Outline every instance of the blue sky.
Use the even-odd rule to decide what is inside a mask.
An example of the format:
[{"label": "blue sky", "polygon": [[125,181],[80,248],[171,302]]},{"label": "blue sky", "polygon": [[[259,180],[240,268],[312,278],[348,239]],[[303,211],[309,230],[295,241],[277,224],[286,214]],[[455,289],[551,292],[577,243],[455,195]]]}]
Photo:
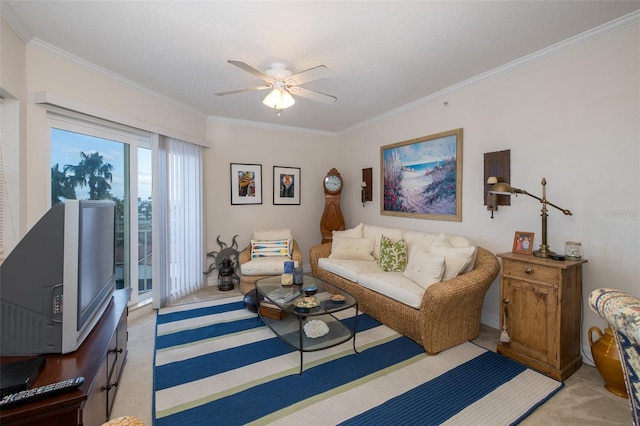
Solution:
[{"label": "blue sky", "polygon": [[[51,167],[58,163],[60,171],[68,164],[77,165],[81,159],[80,152],[87,154],[97,152],[103,156],[103,161],[112,165],[113,180],[111,184],[111,193],[120,199],[124,197],[124,143],[116,142],[91,136],[66,131],[53,128],[51,134]],[[139,174],[138,178],[139,184],[139,198],[145,199],[151,196],[151,151],[147,149],[139,149]],[[88,198],[88,189],[84,188],[76,188],[76,194],[79,199]]]}]

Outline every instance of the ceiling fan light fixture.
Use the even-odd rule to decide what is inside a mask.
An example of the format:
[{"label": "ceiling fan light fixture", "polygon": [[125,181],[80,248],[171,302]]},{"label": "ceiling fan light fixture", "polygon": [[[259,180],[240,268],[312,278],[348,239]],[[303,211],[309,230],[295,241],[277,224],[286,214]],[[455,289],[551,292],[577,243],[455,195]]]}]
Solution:
[{"label": "ceiling fan light fixture", "polygon": [[286,89],[282,88],[275,88],[263,99],[263,104],[269,107],[277,110],[281,110],[286,109],[294,105],[295,101],[293,97]]}]

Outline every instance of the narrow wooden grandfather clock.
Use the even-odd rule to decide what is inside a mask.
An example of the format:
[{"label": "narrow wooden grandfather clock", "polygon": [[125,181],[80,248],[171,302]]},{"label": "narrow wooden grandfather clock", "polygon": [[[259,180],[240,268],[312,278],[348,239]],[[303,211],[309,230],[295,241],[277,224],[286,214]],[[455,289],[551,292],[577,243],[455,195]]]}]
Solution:
[{"label": "narrow wooden grandfather clock", "polygon": [[340,197],[343,186],[343,180],[339,172],[333,167],[326,175],[323,180],[323,186],[325,197],[325,205],[320,224],[320,228],[322,235],[322,243],[332,242],[332,232],[335,230],[345,230],[345,222],[340,207]]}]

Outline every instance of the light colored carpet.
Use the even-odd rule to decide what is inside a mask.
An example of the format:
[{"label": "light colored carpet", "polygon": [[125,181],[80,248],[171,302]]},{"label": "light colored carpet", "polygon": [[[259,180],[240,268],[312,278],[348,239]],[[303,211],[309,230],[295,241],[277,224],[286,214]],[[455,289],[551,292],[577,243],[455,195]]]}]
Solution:
[{"label": "light colored carpet", "polygon": [[[604,387],[604,381],[594,367],[583,365],[580,369],[566,380],[564,388],[524,420],[521,424],[526,426],[537,425],[632,425],[629,405],[628,401],[609,392]],[[111,418],[129,415],[137,416],[144,421],[146,425],[152,425],[152,377],[156,313],[147,306],[131,312],[129,316],[129,351],[127,361],[113,407]],[[494,352],[499,338],[499,331],[483,325],[479,336],[474,342]],[[212,298],[224,297],[237,295],[236,290],[216,293],[216,289],[207,288],[202,294],[192,296],[194,300],[208,300]]]}]

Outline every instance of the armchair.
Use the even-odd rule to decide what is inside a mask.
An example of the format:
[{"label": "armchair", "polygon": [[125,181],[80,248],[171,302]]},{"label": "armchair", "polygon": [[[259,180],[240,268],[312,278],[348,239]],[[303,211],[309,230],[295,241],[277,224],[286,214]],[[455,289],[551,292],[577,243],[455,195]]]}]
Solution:
[{"label": "armchair", "polygon": [[634,425],[640,426],[640,299],[618,290],[607,288],[601,288],[592,292],[589,297],[589,303],[592,310],[608,322],[613,329],[617,341],[620,358],[631,409],[632,418]]},{"label": "armchair", "polygon": [[[255,286],[255,282],[260,279],[282,274],[285,260],[294,260],[296,268],[302,265],[302,254],[297,243],[293,237],[290,229],[283,229],[279,230],[254,231],[250,245],[241,252],[238,257],[240,285],[240,289],[241,293],[245,294],[253,290]],[[280,246],[283,248],[273,249],[273,245]]]}]

